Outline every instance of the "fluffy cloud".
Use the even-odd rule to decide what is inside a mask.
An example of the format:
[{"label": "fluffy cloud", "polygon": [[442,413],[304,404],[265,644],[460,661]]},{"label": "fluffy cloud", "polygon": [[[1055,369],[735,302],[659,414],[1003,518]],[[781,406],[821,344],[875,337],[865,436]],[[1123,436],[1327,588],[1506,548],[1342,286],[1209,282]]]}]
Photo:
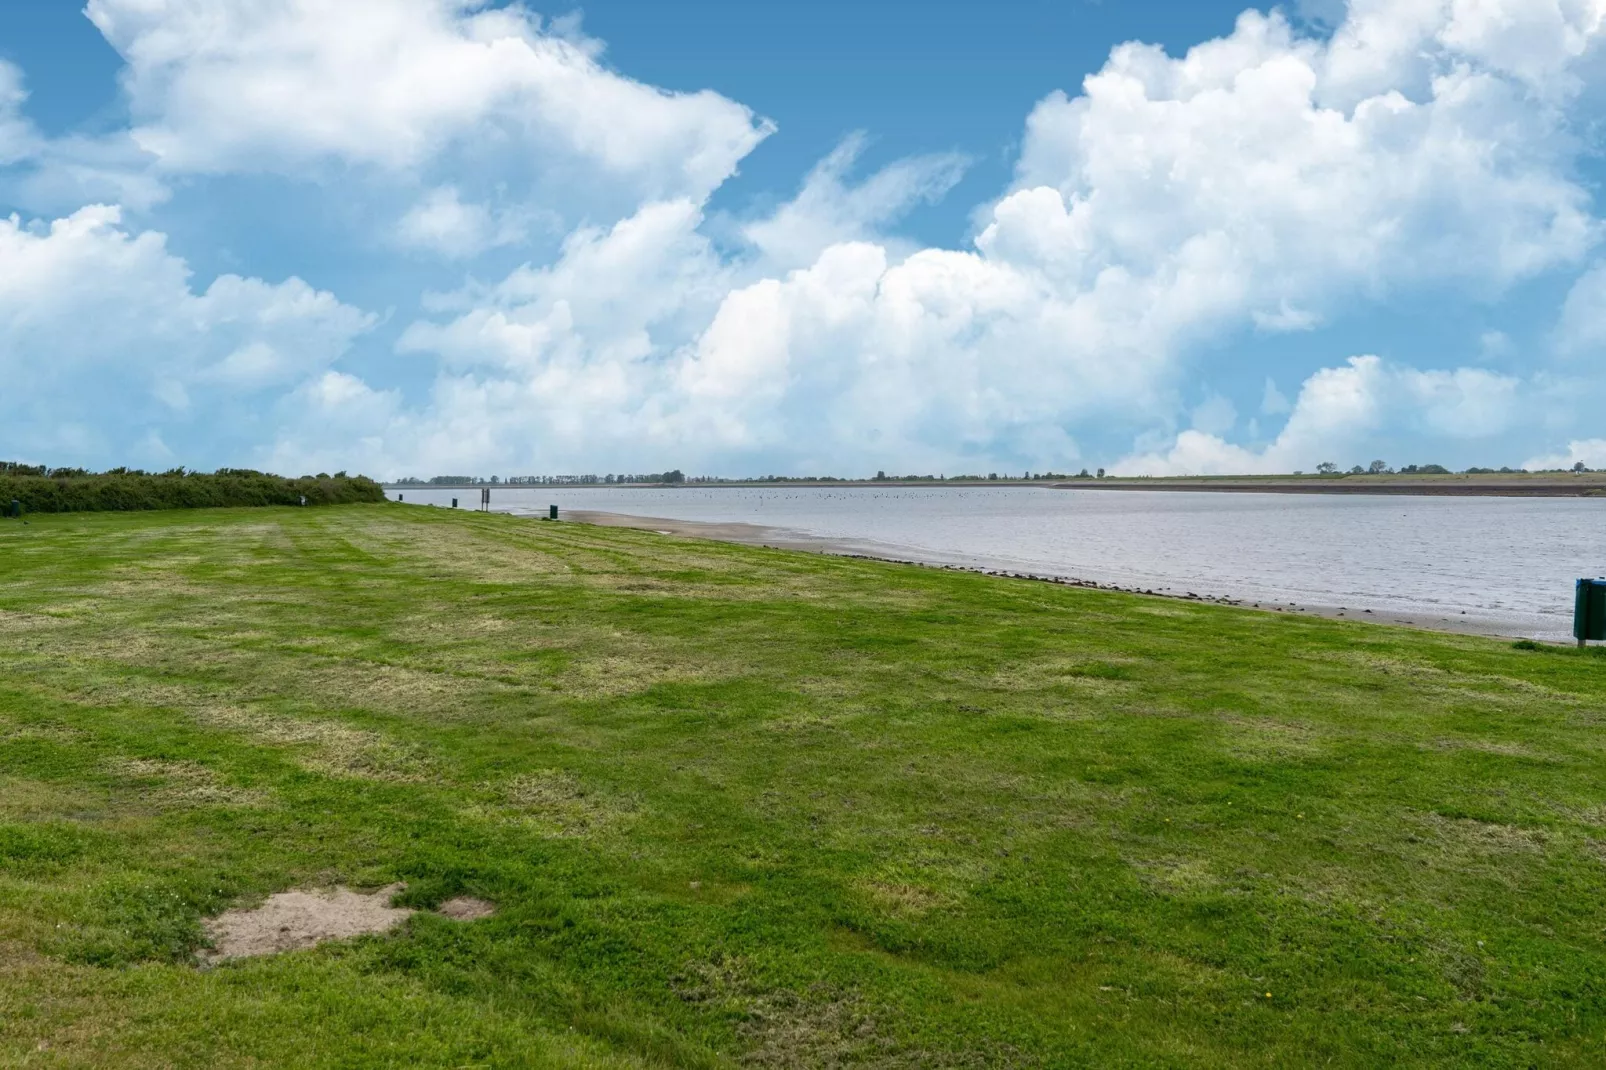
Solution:
[{"label": "fluffy cloud", "polygon": [[[1564,103],[1577,88],[1571,65],[1592,47],[1602,27],[1597,3],[1562,5],[1544,19],[1507,0],[1382,4],[1364,0],[1328,42],[1299,37],[1279,15],[1243,14],[1233,34],[1174,58],[1149,45],[1121,45],[1076,98],[1054,93],[1030,115],[1014,187],[984,213],[973,250],[906,250],[873,235],[876,221],[952,184],[958,161],[912,160],[856,188],[842,181],[859,147],[852,141],[818,167],[795,202],[743,231],[764,264],[798,266],[756,280],[706,247],[694,200],[655,202],[609,232],[580,231],[553,268],[521,270],[451,322],[415,324],[403,346],[440,353],[449,368],[420,422],[407,441],[438,441],[465,465],[511,454],[607,458],[628,447],[680,447],[677,456],[770,458],[800,466],[852,464],[869,455],[896,464],[1076,460],[1076,429],[1111,422],[1165,424],[1198,342],[1242,329],[1307,330],[1352,302],[1448,281],[1492,294],[1522,278],[1584,258],[1599,234],[1586,191],[1572,179]],[[1257,453],[1224,442],[1226,401],[1168,450],[1131,459],[1140,470],[1251,470],[1305,464],[1401,421],[1425,435],[1453,438],[1491,433],[1509,423],[1517,380],[1482,371],[1414,372],[1363,358],[1310,379],[1277,443]],[[1493,31],[1508,14],[1522,32],[1509,41]],[[463,434],[463,414],[490,432]]]},{"label": "fluffy cloud", "polygon": [[[1164,277],[1195,243],[1212,242],[1233,284],[1220,290],[1234,318],[1250,313],[1265,326],[1301,326],[1356,291],[1376,291],[1425,279],[1460,279],[1488,289],[1582,255],[1596,235],[1587,195],[1558,163],[1565,146],[1560,116],[1532,105],[1522,86],[1496,69],[1480,68],[1442,39],[1432,55],[1441,70],[1413,98],[1398,88],[1413,79],[1388,44],[1364,47],[1366,11],[1359,9],[1331,45],[1297,38],[1280,17],[1246,13],[1232,36],[1196,47],[1178,61],[1148,45],[1123,44],[1075,100],[1057,93],[1038,105],[1029,120],[1015,194],[1006,199],[988,236],[997,252],[1037,264],[1083,286],[1112,269]],[[1358,77],[1349,70],[1364,60],[1380,64],[1393,77],[1351,101]],[[1030,198],[1038,208],[1009,214],[1011,200]],[[1059,193],[1060,206],[1044,198],[1045,188]]]},{"label": "fluffy cloud", "polygon": [[706,196],[770,130],[747,109],[711,92],[668,93],[613,73],[598,63],[596,43],[546,27],[519,7],[491,8],[472,0],[90,0],[86,13],[127,62],[124,81],[135,122],[132,137],[168,171],[269,171],[297,175],[329,161],[395,171],[426,167],[446,153],[494,155],[508,169],[516,159],[613,178],[642,197]]},{"label": "fluffy cloud", "polygon": [[1557,346],[1562,354],[1569,357],[1606,354],[1606,264],[1598,264],[1578,279],[1571,288],[1565,301],[1556,333]]},{"label": "fluffy cloud", "polygon": [[741,228],[742,237],[764,255],[768,266],[786,269],[808,265],[832,244],[880,237],[883,231],[918,203],[938,201],[960,180],[969,161],[955,153],[901,159],[854,186],[847,177],[866,146],[867,138],[855,133],[810,172],[797,196],[769,217],[753,221]]},{"label": "fluffy cloud", "polygon": [[22,111],[27,96],[21,70],[6,61],[0,61],[0,165],[13,164],[30,156],[37,148],[37,134],[24,117]]},{"label": "fluffy cloud", "polygon": [[[912,157],[854,182],[862,141],[852,138],[808,175],[796,197],[762,220],[706,219],[708,198],[770,129],[747,109],[713,93],[664,93],[605,68],[596,43],[514,8],[455,0],[90,0],[89,15],[125,58],[131,132],[157,176],[245,171],[344,176],[400,205],[384,241],[462,261],[527,241],[534,223],[567,236],[555,257],[427,298],[397,348],[438,362],[428,397],[413,399],[330,365],[367,320],[305,285],[222,280],[198,295],[157,236],[125,234],[114,219],[84,222],[109,249],[154,246],[146,279],[117,279],[107,292],[150,309],[131,336],[154,353],[147,393],[174,413],[194,412],[200,392],[280,391],[276,457],[289,467],[370,465],[376,470],[650,467],[669,454],[682,466],[831,468],[1060,466],[1079,461],[1087,438],[1149,429],[1126,466],[1147,472],[1303,468],[1394,434],[1425,442],[1483,441],[1516,427],[1535,380],[1483,370],[1420,371],[1365,356],[1307,379],[1278,438],[1257,450],[1228,442],[1239,413],[1205,363],[1239,336],[1270,346],[1343,317],[1359,302],[1388,302],[1443,286],[1494,298],[1521,280],[1585,263],[1602,234],[1575,173],[1577,104],[1600,60],[1606,0],[1354,0],[1329,39],[1302,36],[1279,14],[1244,13],[1231,34],[1173,57],[1148,44],[1121,45],[1075,95],[1052,93],[1030,112],[1013,182],[975,215],[975,240],[965,249],[916,248],[887,233],[912,206],[948,193],[965,166],[957,156]],[[1559,348],[1580,353],[1598,343],[1600,289],[1595,274],[1579,281],[1557,334]],[[31,135],[2,121],[21,106],[0,68],[0,152]],[[279,306],[310,342],[287,346],[260,310]],[[1260,418],[1290,408],[1268,380]]]},{"label": "fluffy cloud", "polygon": [[168,251],[163,234],[123,230],[119,209],[92,205],[46,226],[25,226],[17,216],[0,222],[0,374],[9,386],[0,399],[0,444],[8,454],[78,459],[137,451],[136,444],[199,434],[201,450],[241,428],[228,426],[235,409],[268,388],[284,387],[329,365],[372,323],[372,318],[293,278],[276,285],[232,275],[219,276],[202,292],[192,290],[187,265]]},{"label": "fluffy cloud", "polygon": [[1530,470],[1570,469],[1581,463],[1592,469],[1606,469],[1606,438],[1594,438],[1585,440],[1575,440],[1569,443],[1565,451],[1536,457],[1525,462],[1524,468]]},{"label": "fluffy cloud", "polygon": [[397,236],[402,245],[436,253],[452,259],[470,258],[494,247],[518,244],[526,238],[532,213],[520,210],[495,210],[483,204],[465,203],[456,187],[449,185],[430,190],[399,222]]},{"label": "fluffy cloud", "polygon": [[1122,475],[1248,474],[1311,470],[1325,460],[1355,464],[1361,451],[1378,448],[1379,442],[1441,443],[1445,441],[1491,439],[1505,431],[1518,416],[1523,385],[1518,379],[1472,368],[1428,372],[1389,365],[1374,355],[1352,358],[1343,367],[1322,369],[1304,383],[1292,412],[1277,439],[1260,451],[1230,444],[1201,426],[1181,433],[1168,449],[1131,456],[1111,467]]}]

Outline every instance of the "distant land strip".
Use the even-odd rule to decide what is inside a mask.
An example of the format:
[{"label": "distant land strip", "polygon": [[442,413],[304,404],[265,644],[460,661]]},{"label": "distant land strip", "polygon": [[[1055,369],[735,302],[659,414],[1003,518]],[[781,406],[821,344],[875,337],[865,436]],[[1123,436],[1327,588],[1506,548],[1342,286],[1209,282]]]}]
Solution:
[{"label": "distant land strip", "polygon": [[1445,476],[1420,478],[1400,477],[1333,477],[1302,479],[1283,477],[1236,478],[1230,477],[1078,480],[1053,484],[1054,489],[1066,489],[1327,494],[1442,496],[1562,497],[1606,497],[1606,481],[1597,473],[1574,476],[1519,476],[1501,477]]}]

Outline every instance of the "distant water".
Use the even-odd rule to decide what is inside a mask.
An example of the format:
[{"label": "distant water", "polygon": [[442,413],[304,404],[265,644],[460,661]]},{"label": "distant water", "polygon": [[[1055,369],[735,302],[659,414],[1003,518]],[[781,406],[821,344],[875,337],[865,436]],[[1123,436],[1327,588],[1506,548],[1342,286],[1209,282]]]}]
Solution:
[{"label": "distant water", "polygon": [[[1556,639],[1569,638],[1575,578],[1606,575],[1606,499],[1543,499],[1058,490],[1024,487],[930,488],[783,488],[494,489],[494,510],[545,515],[547,505],[681,520],[762,525],[866,554],[1102,581],[1151,589],[1286,604],[1371,610],[1383,620],[1392,614],[1504,634]],[[407,500],[475,507],[478,491],[427,491],[403,490]]]}]

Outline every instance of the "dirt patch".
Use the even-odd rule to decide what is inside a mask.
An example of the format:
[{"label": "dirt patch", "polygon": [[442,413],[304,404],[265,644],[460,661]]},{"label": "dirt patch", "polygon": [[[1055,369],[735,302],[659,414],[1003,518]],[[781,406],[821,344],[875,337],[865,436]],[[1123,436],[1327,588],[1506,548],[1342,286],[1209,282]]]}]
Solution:
[{"label": "dirt patch", "polygon": [[389,905],[392,899],[404,886],[398,883],[366,894],[339,887],[329,891],[288,891],[271,896],[259,907],[249,910],[231,910],[208,922],[206,929],[214,948],[201,956],[206,963],[305,949],[327,941],[387,931],[403,923],[414,911]]},{"label": "dirt patch", "polygon": [[467,896],[461,896],[444,901],[438,908],[438,913],[451,920],[464,921],[472,921],[491,916],[495,913],[495,905],[485,900]]}]

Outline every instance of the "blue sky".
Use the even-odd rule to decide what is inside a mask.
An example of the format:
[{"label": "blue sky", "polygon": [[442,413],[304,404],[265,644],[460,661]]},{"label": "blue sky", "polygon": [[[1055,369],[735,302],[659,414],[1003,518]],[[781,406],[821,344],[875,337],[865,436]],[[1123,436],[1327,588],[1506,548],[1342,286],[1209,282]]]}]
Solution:
[{"label": "blue sky", "polygon": [[1604,0],[1316,0],[1275,11],[1214,3],[847,4],[597,3],[580,9],[488,6],[452,0],[94,0],[89,5],[14,0],[0,14],[0,200],[14,219],[0,237],[0,456],[62,464],[369,470],[377,475],[686,469],[714,473],[1109,469],[1150,473],[1310,469],[1319,463],[1606,464],[1606,268],[1600,267]]}]

